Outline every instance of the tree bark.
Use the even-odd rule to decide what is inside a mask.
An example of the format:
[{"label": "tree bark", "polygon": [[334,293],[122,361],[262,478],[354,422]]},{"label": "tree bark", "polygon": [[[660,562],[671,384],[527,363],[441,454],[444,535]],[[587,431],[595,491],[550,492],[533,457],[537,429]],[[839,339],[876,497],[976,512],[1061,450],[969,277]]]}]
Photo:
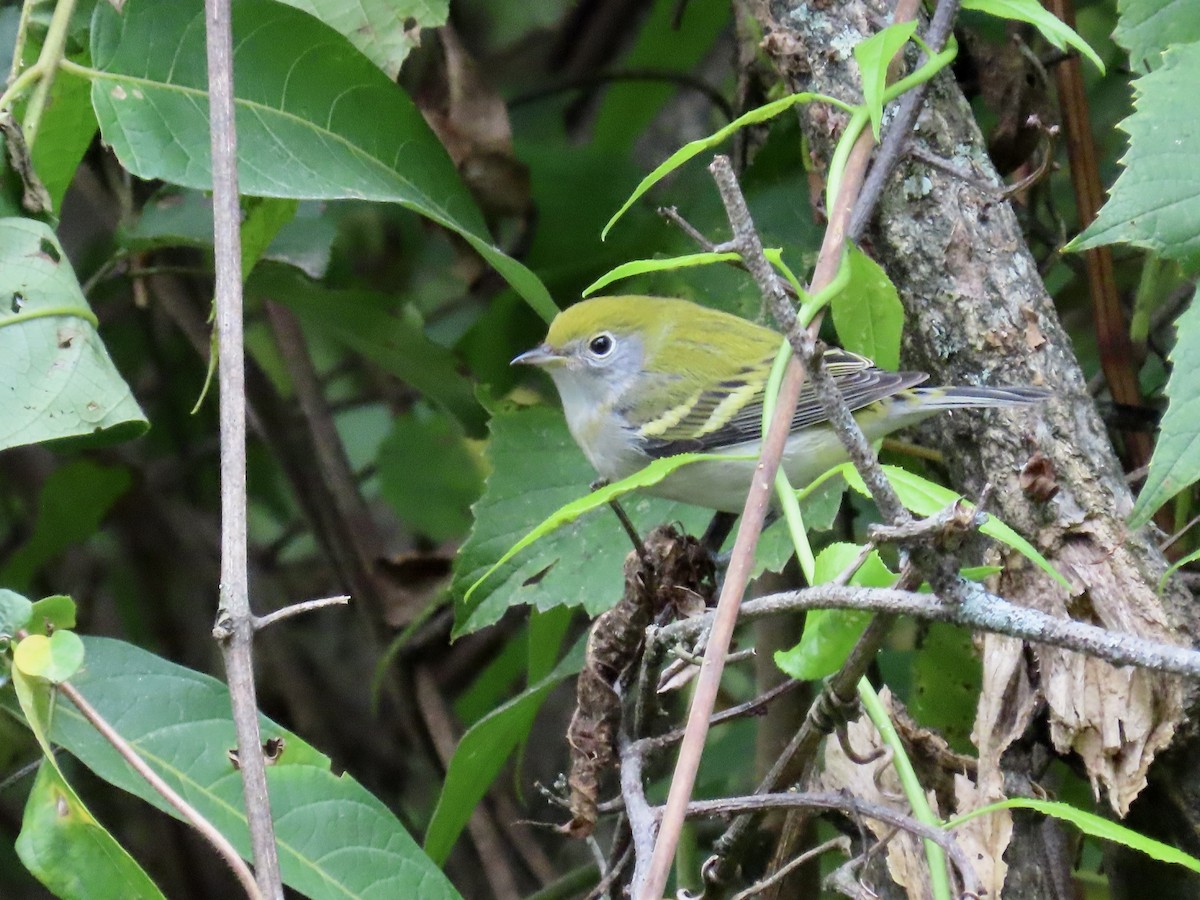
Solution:
[{"label": "tree bark", "polygon": [[[1055,395],[1036,411],[942,416],[923,433],[943,453],[955,487],[975,497],[988,481],[996,487],[992,511],[1031,540],[1072,583],[1071,597],[1038,569],[1011,557],[996,589],[1015,602],[1156,639],[1195,642],[1200,626],[1191,596],[1175,583],[1156,591],[1166,564],[1147,529],[1131,534],[1123,522],[1131,507],[1131,494],[1061,323],[993,168],[969,106],[949,72],[935,78],[910,141],[972,175],[971,181],[912,159],[902,160],[889,182],[863,244],[895,282],[906,310],[905,365],[931,372],[934,383],[1049,385]],[[1036,779],[1038,772],[1017,771],[1030,752],[1004,754],[1021,734],[1081,763],[1094,788],[1123,817],[1150,780],[1157,815],[1137,817],[1140,829],[1195,853],[1200,826],[1198,759],[1194,728],[1185,728],[1184,710],[1196,709],[1196,686],[1146,671],[1119,669],[1073,654],[995,637],[982,642],[986,686],[974,734],[981,751],[977,801],[985,802],[1011,785]],[[854,0],[831,4],[783,0],[740,0],[763,28],[763,48],[791,90],[823,92],[856,103],[862,98],[851,47],[890,21],[890,4],[882,0]],[[1069,880],[1069,858],[1061,856],[1063,871],[1048,873],[1046,854],[1024,852],[1021,845],[1041,847],[1040,824],[1018,817],[1007,860],[1010,884],[1041,885],[1033,896],[1054,896]],[[802,108],[801,123],[818,164],[825,164],[847,117],[835,108],[814,104]],[[1113,872],[1114,884],[1137,884],[1144,891],[1152,874]],[[1119,867],[1144,865],[1130,853],[1110,860]],[[1043,477],[1033,490],[1022,490],[1022,472]],[[1175,738],[1174,747],[1151,768],[1151,763]]]}]

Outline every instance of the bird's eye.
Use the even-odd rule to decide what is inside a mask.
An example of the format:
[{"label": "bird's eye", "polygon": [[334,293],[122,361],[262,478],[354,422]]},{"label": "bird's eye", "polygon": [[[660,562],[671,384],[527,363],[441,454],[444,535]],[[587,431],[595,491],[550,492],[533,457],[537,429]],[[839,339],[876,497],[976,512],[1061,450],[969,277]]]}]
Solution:
[{"label": "bird's eye", "polygon": [[588,345],[589,350],[595,357],[604,357],[611,353],[614,346],[614,341],[612,336],[607,333],[601,333],[591,339]]}]

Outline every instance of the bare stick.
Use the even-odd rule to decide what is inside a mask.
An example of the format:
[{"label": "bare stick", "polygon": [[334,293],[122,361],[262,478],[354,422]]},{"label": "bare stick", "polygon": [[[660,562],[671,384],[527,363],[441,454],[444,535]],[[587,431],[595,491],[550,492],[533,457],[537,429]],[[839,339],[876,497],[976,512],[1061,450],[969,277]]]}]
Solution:
[{"label": "bare stick", "polygon": [[[812,357],[799,351],[788,368],[779,392],[775,415],[768,429],[742,516],[695,691],[646,881],[641,887],[635,877],[634,888],[643,900],[656,900],[661,897],[672,864],[686,807],[693,787],[732,634],[753,563],[754,550],[761,530],[805,373],[801,360]],[[735,236],[733,241],[778,322],[796,346],[806,335],[810,348],[816,333],[797,330],[795,313],[783,288],[767,260],[728,159],[718,156],[710,168],[722,197]],[[872,146],[870,132],[864,132],[853,148],[820,253],[811,288],[816,292],[832,281],[840,264],[852,196],[856,197]],[[868,486],[874,488],[873,480],[865,476]]]},{"label": "bare stick", "polygon": [[274,611],[263,616],[253,616],[253,626],[256,631],[264,628],[281,620],[318,609],[339,605],[345,605],[349,603],[351,598],[348,594],[302,601]]},{"label": "bare stick", "polygon": [[[741,605],[741,618],[744,622],[771,615],[826,608],[865,610],[892,615],[908,615],[932,621],[944,622],[1086,654],[1116,666],[1132,665],[1200,679],[1200,651],[1114,631],[1080,621],[1062,618],[1031,608],[1013,604],[969,581],[951,604],[936,596],[892,588],[849,587],[826,584],[762,597]],[[712,612],[662,627],[658,639],[693,640],[713,619]]]},{"label": "bare stick", "polygon": [[[851,218],[848,233],[850,239],[856,241],[861,237],[874,212],[889,177],[907,148],[911,132],[921,108],[929,81],[916,84],[899,99],[894,118],[884,135],[873,166],[862,187]],[[925,35],[926,44],[936,53],[941,50],[952,30],[959,7],[959,0],[939,0]],[[895,18],[897,22],[913,17],[915,8],[904,19],[898,6]],[[922,53],[919,59],[924,60],[926,54]]]},{"label": "bare stick", "polygon": [[251,870],[225,836],[210,822],[167,784],[136,752],[129,744],[70,683],[65,682],[58,684],[58,690],[76,706],[84,717],[114,748],[137,773],[177,811],[184,820],[194,827],[231,868],[241,884],[247,896],[255,900],[263,900],[263,895]]},{"label": "bare stick", "polygon": [[866,802],[848,793],[788,792],[784,793],[760,794],[691,803],[687,809],[687,817],[717,816],[749,811],[763,811],[782,808],[821,809],[841,812],[853,818],[868,818],[885,822],[914,835],[932,841],[940,846],[952,860],[962,879],[965,890],[978,895],[980,888],[977,877],[964,852],[946,830],[927,825],[883,805]]},{"label": "bare stick", "polygon": [[206,37],[209,89],[213,190],[215,286],[219,363],[220,435],[222,533],[220,602],[214,634],[223,652],[237,738],[241,778],[258,885],[263,896],[283,900],[282,884],[269,802],[253,674],[252,646],[255,627],[249,601],[247,542],[246,459],[246,412],[241,277],[240,218],[236,164],[236,136],[234,118],[230,0],[206,0]]}]

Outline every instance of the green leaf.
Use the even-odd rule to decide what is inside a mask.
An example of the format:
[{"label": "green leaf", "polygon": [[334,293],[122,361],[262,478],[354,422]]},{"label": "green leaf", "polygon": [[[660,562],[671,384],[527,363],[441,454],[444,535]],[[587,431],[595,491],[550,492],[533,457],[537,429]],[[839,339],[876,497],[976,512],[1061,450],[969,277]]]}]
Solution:
[{"label": "green leaf", "polygon": [[[872,618],[872,613],[855,610],[815,609],[807,612],[801,641],[791,649],[775,652],[774,659],[777,666],[793,678],[811,680],[825,677],[840,667]],[[846,543],[833,543],[817,555],[813,584],[829,583],[853,563],[863,549],[857,545]],[[849,583],[857,586],[886,587],[895,583],[896,575],[887,568],[876,551],[872,551],[850,579]]]},{"label": "green leaf", "polygon": [[43,762],[26,802],[21,831],[14,846],[22,862],[37,879],[56,896],[65,900],[92,900],[103,897],[119,897],[123,900],[154,900],[163,896],[148,875],[102,825],[92,815],[55,766]]},{"label": "green leaf", "polygon": [[[211,251],[213,236],[212,197],[199,191],[169,186],[159,191],[145,204],[137,221],[117,236],[121,246],[128,250],[144,250],[170,246],[193,246]],[[294,216],[281,224],[265,250],[256,249],[259,255],[247,254],[245,244],[247,233],[243,227],[243,265],[245,278],[250,276],[249,259],[263,259],[294,266],[313,279],[323,278],[328,270],[332,244],[337,235],[337,228],[326,212],[327,203],[315,201],[299,202]],[[288,201],[282,201],[285,209]]]},{"label": "green leaf", "polygon": [[[496,622],[511,605],[527,604],[543,611],[558,606],[581,606],[593,617],[617,601],[623,588],[623,561],[632,548],[628,538],[611,512],[580,517],[585,510],[603,502],[612,490],[579,498],[596,475],[571,438],[559,409],[533,406],[522,410],[498,412],[490,421],[491,435],[487,450],[490,471],[482,498],[474,507],[475,525],[456,558],[452,591],[461,598],[471,586],[479,583],[469,601],[461,600],[456,607],[456,636]],[[622,506],[642,533],[663,522],[678,522],[693,534],[701,530],[712,513],[696,507],[631,494],[622,499]],[[533,547],[518,558],[501,565],[494,576],[480,582],[517,543]],[[539,535],[564,522],[554,533],[533,543],[529,533],[540,523]]]},{"label": "green leaf", "polygon": [[83,663],[84,649],[81,639],[73,631],[59,630],[48,636],[44,634],[32,634],[17,644],[13,656],[13,666],[28,677],[44,679],[52,683],[60,683],[74,676]]},{"label": "green leaf", "polygon": [[13,638],[19,630],[26,629],[30,623],[33,612],[33,604],[25,597],[11,590],[0,588],[0,642]]},{"label": "green leaf", "polygon": [[[398,203],[463,236],[547,322],[558,311],[538,277],[490,243],[482,217],[444,150],[411,100],[343,37],[308,14],[271,0],[237,0],[232,7],[240,191],[255,196],[305,199],[364,199]],[[121,14],[105,3],[97,4],[92,33],[93,69],[79,69],[92,78],[92,100],[104,138],[127,169],[142,178],[159,179],[202,190],[211,188],[203,8],[200,0],[129,0]],[[304,47],[304,60],[295,59],[296,47]]]},{"label": "green leaf", "polygon": [[398,304],[394,297],[363,290],[331,290],[300,276],[294,271],[276,266],[263,266],[258,268],[248,284],[248,292],[281,302],[292,308],[306,325],[320,329],[323,334],[342,344],[413,387],[457,418],[470,434],[482,434],[485,415],[475,396],[473,383],[459,371],[459,362],[451,351],[431,340],[425,333],[423,324],[412,309]]},{"label": "green leaf", "polygon": [[976,708],[982,681],[982,666],[974,649],[973,636],[969,630],[940,622],[929,622],[924,625],[920,652],[915,653],[912,664],[913,686],[909,704],[913,714],[921,724],[938,730],[956,750],[967,752],[971,749],[970,735],[976,715]]},{"label": "green leaf", "polygon": [[1118,844],[1146,855],[1156,860],[1182,866],[1200,874],[1200,860],[1176,848],[1140,834],[1126,827],[1097,815],[1071,806],[1065,803],[1027,798],[1012,798],[973,810],[946,823],[946,829],[953,829],[975,817],[1006,809],[1028,809],[1070,823],[1087,835]]},{"label": "green leaf", "polygon": [[1132,70],[1143,74],[1158,67],[1163,52],[1172,44],[1186,44],[1200,40],[1200,11],[1192,0],[1121,0],[1118,4],[1119,16],[1113,39],[1128,51]]},{"label": "green leaf", "polygon": [[[884,465],[882,469],[903,505],[912,512],[921,516],[928,516],[940,511],[953,502],[961,500],[969,506],[973,506],[959,494],[899,467]],[[1026,540],[989,512],[980,532],[1004,544],[1027,558],[1069,591],[1071,587],[1066,578],[1060,573]],[[845,463],[834,468],[841,473],[849,485],[864,496],[870,497],[870,493],[851,463]]]},{"label": "green leaf", "polygon": [[1160,255],[1193,267],[1200,258],[1200,233],[1194,225],[1200,217],[1200,172],[1194,162],[1200,154],[1200,93],[1194,89],[1200,81],[1200,43],[1168,48],[1160,68],[1134,81],[1134,112],[1119,126],[1130,135],[1130,148],[1121,161],[1124,167],[1095,221],[1067,246],[1076,252],[1109,243],[1124,242],[1149,249]]},{"label": "green leaf", "polygon": [[894,23],[854,46],[853,53],[860,70],[864,100],[869,113],[875,142],[880,140],[884,101],[883,97],[887,84],[887,72],[889,64],[916,31],[916,21]]},{"label": "green leaf", "polygon": [[67,438],[84,438],[97,441],[123,440],[143,432],[149,426],[126,384],[120,379],[96,331],[97,319],[88,306],[69,263],[54,233],[43,223],[27,219],[0,219],[0,382],[7,390],[0,392],[0,449]]},{"label": "green leaf", "polygon": [[820,99],[851,112],[852,107],[838,100],[811,93],[798,93],[776,100],[743,114],[728,125],[708,136],[688,143],[672,154],[640,182],[634,191],[607,223],[601,233],[601,240],[605,238],[613,226],[636,201],[659,181],[686,162],[705,151],[716,147],[743,127],[765,122],[798,104]]},{"label": "green leaf", "polygon": [[129,490],[132,480],[128,469],[102,465],[86,459],[79,459],[57,468],[45,479],[38,497],[37,516],[32,534],[11,556],[0,571],[0,581],[19,590],[27,590],[40,570],[69,547],[82,543],[93,537],[115,502]]},{"label": "green leaf", "polygon": [[45,634],[51,629],[68,629],[76,627],[76,605],[71,597],[63,595],[51,595],[32,603],[32,612],[26,629],[32,634]]},{"label": "green leaf", "polygon": [[1136,528],[1146,523],[1166,501],[1200,479],[1200,301],[1195,294],[1189,305],[1176,320],[1177,340],[1169,356],[1173,368],[1165,389],[1169,402],[1161,422],[1147,477],[1130,515],[1130,527]]},{"label": "green leaf", "polygon": [[567,678],[578,673],[583,666],[586,639],[581,639],[550,673],[521,694],[482,718],[468,730],[459,743],[448,767],[445,781],[425,838],[425,850],[438,865],[444,862],[475,808],[514,750],[527,736],[537,713],[550,690]]},{"label": "green leaf", "polygon": [[895,287],[881,267],[851,244],[846,263],[850,270],[850,279],[846,288],[832,295],[830,302],[831,313],[840,341],[846,349],[865,355],[882,368],[895,372],[899,367],[900,344],[904,321],[904,310]]},{"label": "green leaf", "polygon": [[[841,477],[831,477],[813,483],[797,491],[804,524],[809,533],[831,530],[836,520],[846,486]],[[787,523],[783,518],[779,518],[764,530],[756,546],[754,566],[751,571],[751,579],[756,578],[765,571],[781,572],[795,553],[795,549]]]},{"label": "green leaf", "polygon": [[637,260],[622,263],[601,276],[584,289],[581,296],[587,297],[614,282],[637,275],[728,262],[738,262],[742,257],[737,253],[724,253],[705,252],[668,258]]},{"label": "green leaf", "polygon": [[467,444],[461,428],[450,416],[420,408],[394,418],[391,431],[380,447],[377,459],[381,495],[413,530],[439,543],[466,535],[472,521],[470,507],[481,495],[484,481],[483,464],[477,452]]},{"label": "green leaf", "polygon": [[[348,775],[333,775],[328,759],[298,737],[261,716],[264,739],[283,738],[283,751],[267,773],[284,883],[313,900],[345,900],[350,897],[458,898],[456,891],[410,837],[394,814]],[[240,777],[227,755],[236,744],[227,688],[215,679],[173,664],[129,644],[104,638],[85,638],[88,663],[72,683],[152,767],[234,843],[247,859],[250,851]],[[174,815],[173,811],[125,762],[70,703],[61,702],[54,717],[52,738],[102,778]]]},{"label": "green leaf", "polygon": [[298,208],[298,201],[291,199],[259,198],[247,198],[242,205],[242,218],[240,230],[242,281],[247,280],[255,266],[284,227],[295,218]]},{"label": "green leaf", "polygon": [[73,72],[59,71],[56,75],[50,98],[31,149],[31,155],[35,170],[49,194],[55,210],[61,212],[62,200],[88,147],[97,130],[97,123],[90,99],[90,83]]},{"label": "green leaf", "polygon": [[1074,31],[1041,5],[1037,0],[963,0],[962,8],[986,13],[994,16],[1026,22],[1036,27],[1045,39],[1057,48],[1065,52],[1068,46],[1073,47],[1093,63],[1102,75],[1106,71],[1103,63],[1093,49]]},{"label": "green leaf", "polygon": [[420,29],[444,26],[448,17],[449,0],[359,0],[349,3],[338,0],[282,0],[320,19],[341,34],[381,69],[388,78],[394,80],[410,50],[420,44]]}]

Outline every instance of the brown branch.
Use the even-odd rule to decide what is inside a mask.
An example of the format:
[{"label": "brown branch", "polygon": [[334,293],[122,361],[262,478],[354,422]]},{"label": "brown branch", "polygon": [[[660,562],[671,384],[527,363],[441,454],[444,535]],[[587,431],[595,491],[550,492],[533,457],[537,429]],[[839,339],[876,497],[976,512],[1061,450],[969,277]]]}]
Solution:
[{"label": "brown branch", "polygon": [[283,892],[268,793],[257,706],[252,653],[254,623],[249,600],[247,540],[246,417],[240,235],[240,211],[236,170],[237,151],[233,96],[233,57],[229,0],[206,0],[206,36],[213,188],[215,291],[219,362],[221,506],[222,516],[220,603],[214,635],[222,647],[236,732],[246,812],[259,888],[265,897],[282,900]]},{"label": "brown branch", "polygon": [[57,686],[59,691],[70,700],[98,733],[108,741],[133,770],[147,782],[167,803],[211,845],[233,871],[247,896],[255,900],[262,900],[263,895],[253,873],[226,837],[196,809],[189,804],[137,754],[133,748],[69,682],[63,682]]},{"label": "brown branch", "polygon": [[253,616],[253,626],[256,631],[282,620],[312,611],[332,606],[348,604],[351,598],[347,595],[337,596],[301,601],[271,612],[263,616]]},{"label": "brown branch", "polygon": [[[1137,407],[1142,404],[1136,355],[1115,277],[1111,248],[1107,245],[1084,251],[1089,293],[1101,366],[1114,402]],[[1103,203],[1104,195],[1091,128],[1092,124],[1080,58],[1074,53],[1053,68],[1070,164],[1069,168],[1081,230],[1091,224]],[[1125,443],[1127,468],[1134,469],[1148,462],[1152,451],[1152,436],[1144,431],[1122,431]],[[1069,27],[1075,29],[1074,0],[1046,0],[1048,9]]]},{"label": "brown branch", "polygon": [[[491,895],[501,900],[515,900],[521,896],[515,875],[507,863],[510,854],[505,846],[498,827],[482,803],[471,814],[467,826],[491,891]],[[417,666],[414,673],[417,704],[429,734],[444,768],[448,767],[457,741],[449,712],[438,688],[434,677],[426,666]]]}]

